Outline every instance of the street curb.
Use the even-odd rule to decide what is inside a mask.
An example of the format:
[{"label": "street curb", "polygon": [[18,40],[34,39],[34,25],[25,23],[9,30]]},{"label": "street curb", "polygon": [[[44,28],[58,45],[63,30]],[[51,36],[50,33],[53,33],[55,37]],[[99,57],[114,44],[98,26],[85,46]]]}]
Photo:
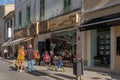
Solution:
[{"label": "street curb", "polygon": [[103,68],[99,68],[93,67],[85,67],[84,70],[93,71],[97,71],[106,73],[119,74],[120,76],[120,72],[118,71],[113,70],[109,69],[105,68],[107,69]]}]

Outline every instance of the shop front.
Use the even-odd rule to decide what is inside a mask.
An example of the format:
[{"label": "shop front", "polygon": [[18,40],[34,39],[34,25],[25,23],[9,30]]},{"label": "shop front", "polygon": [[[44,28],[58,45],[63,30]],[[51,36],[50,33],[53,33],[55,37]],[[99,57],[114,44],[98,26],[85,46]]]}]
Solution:
[{"label": "shop front", "polygon": [[77,55],[76,54],[76,39],[77,25],[79,22],[80,18],[80,14],[76,13],[70,13],[66,15],[65,15],[52,19],[49,20],[49,24],[47,29],[50,34],[51,32],[50,45],[50,50],[53,49],[54,51],[54,53],[57,57],[57,55],[61,55],[62,56],[64,61],[66,60],[70,62],[74,61],[73,60],[73,56]]},{"label": "shop front", "polygon": [[80,31],[85,33],[86,35],[84,36],[86,40],[86,41],[84,42],[88,44],[85,44],[85,48],[88,50],[84,52],[87,52],[87,65],[93,67],[98,67],[111,69],[115,70],[119,70],[120,72],[120,65],[118,65],[119,57],[120,56],[116,54],[119,53],[119,49],[118,49],[119,47],[118,42],[119,44],[119,30],[120,26],[119,28],[120,22],[120,13],[118,13],[110,15],[97,18],[89,20],[89,21],[83,23],[79,29],[80,29]]},{"label": "shop front", "polygon": [[14,35],[14,39],[11,43],[10,41],[10,46],[11,44],[12,48],[13,53],[17,52],[18,48],[21,43],[24,45],[25,49],[27,48],[27,43],[24,43],[25,40],[29,38],[28,35],[28,28],[26,26],[25,28],[18,30],[15,31]]},{"label": "shop front", "polygon": [[48,33],[47,29],[48,23],[48,21],[46,20],[44,21],[39,22],[39,33],[37,41],[38,48],[38,52],[39,51],[41,55],[43,54],[45,50],[49,51],[50,49],[50,45],[49,47],[50,43],[48,43],[50,40],[50,35],[52,34]]},{"label": "shop front", "polygon": [[33,24],[32,24],[28,27],[23,28],[19,30],[15,31],[14,39],[11,43],[10,41],[10,45],[14,48],[13,49],[14,54],[18,49],[18,48],[21,43],[24,47],[26,51],[28,44],[30,44],[34,45],[34,41],[35,37],[37,34],[37,23]]},{"label": "shop front", "polygon": [[69,31],[61,32],[54,34],[51,35],[51,49],[54,49],[54,52],[56,56],[58,55],[62,55],[63,60],[71,60],[69,61],[73,62],[73,57],[76,53],[76,29]]}]

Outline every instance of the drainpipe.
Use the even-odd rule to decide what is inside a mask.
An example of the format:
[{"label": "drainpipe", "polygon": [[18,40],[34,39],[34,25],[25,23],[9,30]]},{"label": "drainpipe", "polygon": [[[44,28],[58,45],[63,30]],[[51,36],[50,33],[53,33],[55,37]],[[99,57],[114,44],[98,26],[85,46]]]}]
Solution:
[{"label": "drainpipe", "polygon": [[[34,23],[37,25],[35,27],[38,27],[38,22],[36,20],[36,0],[34,0]],[[38,51],[37,38],[39,37],[35,35],[34,40],[34,48],[37,52]],[[39,28],[37,28],[37,29],[38,29]],[[37,33],[37,35],[38,35],[38,34]]]},{"label": "drainpipe", "polygon": [[[84,32],[80,32],[78,27],[77,32],[77,52],[76,50],[77,54],[76,53],[77,56],[77,60],[76,58],[77,63],[76,64],[78,73],[76,73],[77,75],[76,76],[76,80],[81,80],[81,76],[83,75],[83,62],[84,60],[83,61],[84,56],[84,52],[83,49],[84,51],[84,46],[81,46],[85,44],[83,43],[84,41],[82,40],[85,40],[81,38],[84,38]],[[81,25],[84,21],[84,0],[81,0],[80,5],[81,3],[81,18],[79,24],[80,28],[81,26]],[[81,66],[78,66],[79,65]],[[80,68],[81,68],[81,69],[80,70]]]}]

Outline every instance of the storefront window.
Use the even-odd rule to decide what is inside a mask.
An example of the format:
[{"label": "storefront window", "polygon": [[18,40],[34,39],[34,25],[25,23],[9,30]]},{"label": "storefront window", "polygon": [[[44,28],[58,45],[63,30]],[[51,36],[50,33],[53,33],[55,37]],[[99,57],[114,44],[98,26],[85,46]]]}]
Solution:
[{"label": "storefront window", "polygon": [[120,56],[120,37],[118,35],[116,44],[117,46],[116,45],[117,49],[116,51],[117,51],[116,54],[116,55]]},{"label": "storefront window", "polygon": [[109,28],[105,28],[103,29],[98,29],[97,32],[97,53],[95,57],[94,55],[94,64],[95,66],[104,67],[109,67],[110,65],[110,29]]},{"label": "storefront window", "polygon": [[63,60],[71,62],[73,61],[73,57],[75,53],[76,55],[76,30],[71,31],[65,32],[53,34],[52,37],[51,42],[52,46],[51,44],[52,49],[54,49],[54,52],[56,56],[59,55],[61,55]]}]

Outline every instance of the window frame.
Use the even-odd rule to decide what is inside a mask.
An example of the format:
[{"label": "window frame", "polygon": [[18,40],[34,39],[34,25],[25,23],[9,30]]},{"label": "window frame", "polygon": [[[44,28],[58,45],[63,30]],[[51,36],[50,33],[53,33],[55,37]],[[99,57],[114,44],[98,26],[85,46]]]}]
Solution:
[{"label": "window frame", "polygon": [[31,9],[31,8],[32,7],[28,6],[26,8],[26,25],[28,26],[30,23]]},{"label": "window frame", "polygon": [[44,20],[44,14],[45,4],[45,0],[40,0],[40,21]]},{"label": "window frame", "polygon": [[22,12],[21,10],[18,14],[18,29],[21,29],[22,27]]},{"label": "window frame", "polygon": [[71,0],[64,0],[64,11],[65,13],[70,11],[71,9]]}]

